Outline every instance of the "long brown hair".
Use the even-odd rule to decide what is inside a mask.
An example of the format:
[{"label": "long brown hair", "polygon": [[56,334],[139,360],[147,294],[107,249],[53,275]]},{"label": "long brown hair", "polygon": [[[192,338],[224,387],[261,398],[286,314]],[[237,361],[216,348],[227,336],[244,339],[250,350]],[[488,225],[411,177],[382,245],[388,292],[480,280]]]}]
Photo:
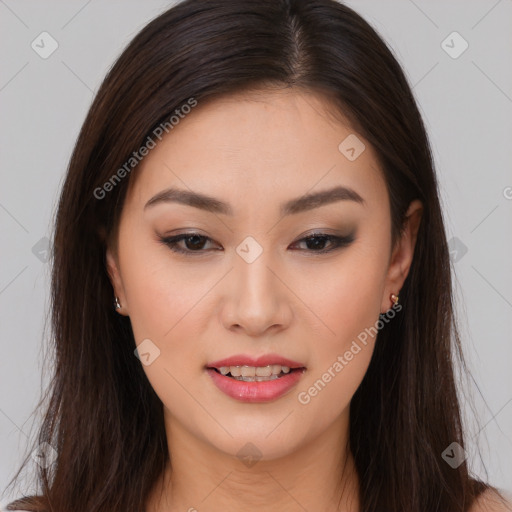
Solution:
[{"label": "long brown hair", "polygon": [[243,90],[268,87],[298,87],[327,96],[333,105],[374,148],[387,183],[390,200],[393,242],[399,237],[409,203],[419,198],[424,207],[413,263],[400,295],[403,311],[380,331],[370,366],[350,405],[350,443],[360,481],[361,512],[465,512],[487,485],[470,477],[466,462],[454,469],[443,460],[441,454],[453,441],[465,446],[451,354],[463,360],[453,313],[450,261],[430,146],[418,108],[400,65],[374,29],[351,9],[332,0],[185,0],[154,19],[132,41],[108,73],[86,117],[71,158],[57,212],[53,242],[52,278],[53,378],[45,396],[45,413],[36,444],[48,443],[58,454],[52,465],[37,467],[38,494],[17,501],[9,507],[41,512],[140,512],[169,458],[161,404],[133,353],[135,345],[129,319],[116,314],[112,306],[113,291],[105,266],[106,238],[115,233],[129,181],[136,168],[102,194],[97,193],[147,140],[150,133],[191,98],[198,102]]}]

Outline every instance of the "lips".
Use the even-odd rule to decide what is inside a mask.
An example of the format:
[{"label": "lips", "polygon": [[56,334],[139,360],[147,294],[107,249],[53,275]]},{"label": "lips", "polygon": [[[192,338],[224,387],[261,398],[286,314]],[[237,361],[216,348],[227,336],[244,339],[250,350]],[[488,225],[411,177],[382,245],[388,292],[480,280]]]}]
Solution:
[{"label": "lips", "polygon": [[238,355],[212,362],[206,365],[206,371],[218,389],[227,395],[237,400],[247,402],[265,402],[275,400],[287,394],[297,383],[306,369],[304,365],[296,361],[274,354],[269,354],[255,358],[244,355]]},{"label": "lips", "polygon": [[208,368],[218,368],[229,366],[240,366],[261,367],[271,365],[277,365],[286,366],[290,368],[301,368],[305,367],[303,364],[281,356],[276,354],[267,354],[256,358],[245,355],[236,355],[210,363],[205,366]]}]

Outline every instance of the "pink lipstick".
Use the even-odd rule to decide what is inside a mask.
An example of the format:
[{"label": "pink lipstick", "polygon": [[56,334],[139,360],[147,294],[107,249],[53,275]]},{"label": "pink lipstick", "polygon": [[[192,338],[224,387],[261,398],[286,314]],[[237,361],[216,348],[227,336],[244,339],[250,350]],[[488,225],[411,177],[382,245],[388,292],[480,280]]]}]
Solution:
[{"label": "pink lipstick", "polygon": [[236,355],[206,364],[206,370],[215,385],[227,395],[237,400],[245,402],[268,402],[278,399],[290,391],[298,382],[306,369],[303,364],[276,354],[267,354],[256,358],[245,355]]}]

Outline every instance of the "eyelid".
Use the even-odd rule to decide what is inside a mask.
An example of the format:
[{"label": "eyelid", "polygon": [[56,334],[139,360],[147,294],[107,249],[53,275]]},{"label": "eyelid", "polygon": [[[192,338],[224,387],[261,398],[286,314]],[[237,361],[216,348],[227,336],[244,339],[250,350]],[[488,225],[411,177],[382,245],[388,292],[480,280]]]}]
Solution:
[{"label": "eyelid", "polygon": [[299,238],[290,245],[292,245],[309,240],[309,239],[320,238],[326,239],[328,241],[333,245],[329,249],[317,250],[319,251],[311,250],[300,251],[308,255],[314,256],[315,255],[320,255],[330,253],[342,248],[350,245],[355,239],[355,231],[347,235],[340,235],[322,231],[315,231]]},{"label": "eyelid", "polygon": [[[355,239],[355,230],[347,235],[342,235],[331,233],[329,229],[321,230],[317,229],[306,233],[299,236],[295,241],[291,243],[291,246],[316,238],[324,240],[331,243],[331,247],[327,249],[316,250],[298,249],[298,251],[312,256],[330,253],[350,245]],[[213,249],[207,250],[203,249],[193,250],[178,248],[178,243],[190,237],[196,236],[208,243],[212,242],[217,243],[210,237],[195,231],[179,233],[171,236],[159,236],[159,241],[165,245],[174,252],[182,255],[195,257],[207,255]]]},{"label": "eyelid", "polygon": [[210,250],[202,250],[194,251],[183,249],[176,248],[177,244],[183,240],[189,237],[197,236],[205,240],[205,243],[209,243],[211,242],[216,243],[212,238],[199,232],[195,231],[189,232],[184,232],[173,235],[159,236],[159,241],[165,245],[174,252],[180,254],[188,256],[189,255],[195,257],[199,256],[203,256],[212,251]]}]

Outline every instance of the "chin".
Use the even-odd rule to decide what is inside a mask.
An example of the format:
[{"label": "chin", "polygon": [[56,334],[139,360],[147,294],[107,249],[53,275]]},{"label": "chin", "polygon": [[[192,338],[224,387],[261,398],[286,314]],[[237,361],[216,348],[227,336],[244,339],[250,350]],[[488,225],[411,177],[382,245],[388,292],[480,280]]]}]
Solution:
[{"label": "chin", "polygon": [[[299,427],[291,422],[285,427],[282,423],[279,427],[279,421],[267,422],[261,421],[251,426],[247,426],[247,420],[244,424],[236,425],[230,424],[229,431],[232,437],[224,432],[215,437],[211,436],[212,430],[208,431],[208,437],[204,439],[212,448],[239,459],[243,462],[247,459],[251,461],[255,460],[270,461],[285,457],[297,451],[304,440],[305,432],[300,432]],[[249,468],[252,464],[246,464]]]}]

